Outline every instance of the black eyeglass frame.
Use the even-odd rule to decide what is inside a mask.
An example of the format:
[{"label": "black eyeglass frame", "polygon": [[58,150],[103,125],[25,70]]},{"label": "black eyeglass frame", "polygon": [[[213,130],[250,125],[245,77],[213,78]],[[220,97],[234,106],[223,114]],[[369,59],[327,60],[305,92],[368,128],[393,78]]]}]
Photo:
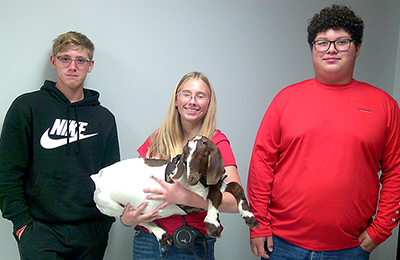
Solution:
[{"label": "black eyeglass frame", "polygon": [[[348,51],[350,48],[352,42],[354,42],[354,40],[350,39],[341,39],[332,41],[324,40],[316,40],[311,43],[315,46],[314,47],[315,51],[320,52],[325,52],[329,50],[331,46],[331,44],[333,44],[336,51],[341,52]],[[341,41],[348,41],[348,48],[345,50],[339,50],[337,47],[336,43]],[[327,50],[317,50],[317,46],[316,43],[318,42],[329,42],[329,44],[326,49]]]}]

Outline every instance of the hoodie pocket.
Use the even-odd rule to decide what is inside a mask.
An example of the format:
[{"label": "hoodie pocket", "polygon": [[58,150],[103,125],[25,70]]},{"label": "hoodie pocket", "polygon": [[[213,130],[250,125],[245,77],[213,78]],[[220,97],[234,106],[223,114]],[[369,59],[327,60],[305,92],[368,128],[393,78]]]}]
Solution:
[{"label": "hoodie pocket", "polygon": [[33,206],[37,203],[37,199],[39,196],[43,185],[45,181],[46,175],[44,174],[37,173],[36,176],[36,178],[30,178],[35,181],[31,183],[28,183],[27,188],[29,201],[31,206]]},{"label": "hoodie pocket", "polygon": [[33,202],[31,210],[33,216],[45,221],[58,222],[70,222],[99,217],[93,200],[94,186],[89,177],[72,175],[65,174],[51,175],[40,175],[32,192],[32,198]]}]

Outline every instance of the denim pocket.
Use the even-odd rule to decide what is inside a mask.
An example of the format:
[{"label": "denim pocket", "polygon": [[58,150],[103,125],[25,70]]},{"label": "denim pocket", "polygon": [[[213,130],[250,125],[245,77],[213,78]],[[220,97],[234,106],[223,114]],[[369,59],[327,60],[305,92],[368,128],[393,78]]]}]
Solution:
[{"label": "denim pocket", "polygon": [[363,249],[361,245],[360,244],[357,248],[364,253],[364,254],[369,255],[372,253],[370,252],[369,252]]}]

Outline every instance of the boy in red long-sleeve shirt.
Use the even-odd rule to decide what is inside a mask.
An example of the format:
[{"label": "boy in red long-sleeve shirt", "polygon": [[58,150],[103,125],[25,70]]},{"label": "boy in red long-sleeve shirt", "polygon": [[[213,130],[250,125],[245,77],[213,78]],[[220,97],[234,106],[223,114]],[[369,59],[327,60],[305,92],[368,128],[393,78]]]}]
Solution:
[{"label": "boy in red long-sleeve shirt", "polygon": [[383,91],[370,85],[353,79],[354,64],[360,52],[364,22],[345,6],[334,5],[324,9],[313,17],[308,28],[308,41],[311,47],[314,69],[316,77],[290,86],[282,90],[273,100],[262,120],[255,142],[248,176],[248,197],[261,227],[250,231],[252,252],[257,256],[272,259],[309,259],[316,256],[320,259],[369,259],[369,253],[390,236],[399,219],[400,203],[400,112],[397,102]]}]

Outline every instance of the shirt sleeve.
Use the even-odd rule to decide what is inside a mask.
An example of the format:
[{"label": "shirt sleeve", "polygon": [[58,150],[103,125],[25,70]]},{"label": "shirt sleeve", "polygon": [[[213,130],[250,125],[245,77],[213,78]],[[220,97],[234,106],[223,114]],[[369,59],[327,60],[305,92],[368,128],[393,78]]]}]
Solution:
[{"label": "shirt sleeve", "polygon": [[380,180],[381,184],[380,196],[379,200],[377,213],[374,220],[366,230],[373,241],[378,245],[385,241],[391,234],[392,229],[396,227],[399,220],[400,204],[400,111],[397,103],[393,100],[394,103],[391,107],[387,117],[387,125],[386,142],[381,161],[381,168],[382,172]]},{"label": "shirt sleeve", "polygon": [[217,130],[212,139],[212,142],[214,142],[220,150],[222,158],[223,158],[225,167],[229,166],[233,166],[237,167],[235,158],[228,139],[224,134]]},{"label": "shirt sleeve", "polygon": [[150,138],[152,137],[148,137],[144,143],[137,149],[137,151],[141,157],[146,158],[146,155],[151,143]]},{"label": "shirt sleeve", "polygon": [[270,199],[272,186],[272,182],[274,178],[274,168],[277,163],[280,143],[280,130],[278,113],[274,103],[271,103],[261,122],[254,144],[249,169],[247,188],[247,193],[251,208],[253,213],[259,222],[260,227],[256,229],[250,229],[250,237],[259,237],[270,236],[272,235],[271,226],[271,220],[268,211],[268,206]]},{"label": "shirt sleeve", "polygon": [[102,167],[105,167],[110,165],[116,162],[120,161],[120,154],[118,138],[116,122],[114,116],[113,119],[113,127],[108,137],[104,155],[104,159],[102,163]]},{"label": "shirt sleeve", "polygon": [[30,126],[31,117],[28,113],[24,113],[19,104],[17,99],[9,109],[5,118],[0,141],[0,207],[3,217],[13,222],[14,227],[14,231],[33,221],[26,203],[25,195],[23,187],[25,178],[28,173],[30,163],[29,156],[32,151],[32,143],[31,139],[32,133]]}]

